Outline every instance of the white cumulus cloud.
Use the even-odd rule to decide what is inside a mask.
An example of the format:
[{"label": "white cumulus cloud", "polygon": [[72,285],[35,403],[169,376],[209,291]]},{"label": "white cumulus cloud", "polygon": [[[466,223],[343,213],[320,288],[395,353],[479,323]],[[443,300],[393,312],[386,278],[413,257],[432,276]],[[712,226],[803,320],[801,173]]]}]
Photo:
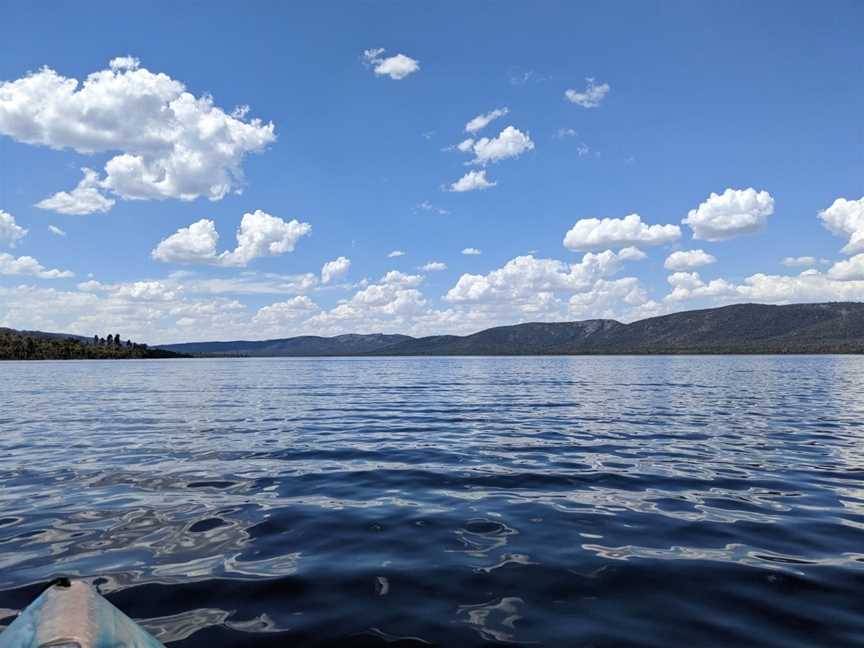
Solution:
[{"label": "white cumulus cloud", "polygon": [[102,293],[135,301],[172,301],[182,293],[182,287],[172,283],[153,280],[146,280],[112,284],[106,284],[93,280],[77,284],[78,289],[83,292],[94,293]]},{"label": "white cumulus cloud", "polygon": [[36,203],[36,207],[42,209],[70,215],[86,215],[96,213],[106,213],[113,207],[116,201],[102,194],[103,188],[97,172],[87,168],[81,168],[84,176],[77,186],[69,192],[61,191]]},{"label": "white cumulus cloud", "polygon": [[622,218],[595,218],[581,219],[567,232],[563,241],[564,246],[573,251],[581,251],[642,245],[661,245],[673,242],[682,236],[678,225],[649,225],[643,222],[638,214],[634,213]]},{"label": "white cumulus cloud", "polygon": [[727,188],[721,195],[713,193],[695,209],[689,211],[687,216],[682,222],[690,226],[695,239],[711,241],[721,241],[760,230],[766,225],[768,217],[774,212],[774,198],[766,191],[758,191],[752,188],[741,190]]},{"label": "white cumulus cloud", "polygon": [[465,127],[465,132],[474,133],[481,130],[494,120],[508,114],[510,110],[506,107],[493,110],[487,113],[478,115],[470,120]]},{"label": "white cumulus cloud", "polygon": [[244,214],[236,234],[237,246],[233,251],[226,251],[217,254],[218,235],[213,220],[203,219],[187,227],[178,229],[175,233],[160,242],[151,253],[154,259],[166,262],[244,267],[255,258],[266,256],[273,256],[293,251],[298,240],[311,231],[311,225],[297,220],[286,221],[257,209],[255,212]]},{"label": "white cumulus cloud", "polygon": [[626,277],[615,280],[598,279],[589,290],[572,295],[569,300],[569,311],[568,315],[572,318],[618,318],[623,306],[628,309],[647,306],[648,300],[647,293],[635,277]]},{"label": "white cumulus cloud", "polygon": [[672,302],[700,298],[715,297],[730,297],[736,295],[736,286],[723,279],[716,279],[707,283],[702,280],[698,272],[675,272],[666,279],[674,289],[665,297],[666,301]]},{"label": "white cumulus cloud", "polygon": [[387,76],[395,80],[400,80],[420,70],[419,61],[400,53],[390,57],[383,57],[384,47],[365,50],[363,54],[363,60],[366,65],[372,66],[374,73],[380,76]]},{"label": "white cumulus cloud", "polygon": [[496,186],[496,182],[487,180],[485,170],[471,170],[458,180],[450,185],[450,191],[455,192],[465,192],[477,190],[484,190]]},{"label": "white cumulus cloud", "polygon": [[816,269],[807,269],[797,275],[771,275],[759,273],[747,277],[738,285],[721,278],[706,282],[695,272],[675,272],[667,278],[673,289],[664,299],[664,303],[672,304],[695,299],[707,299],[709,304],[718,304],[738,302],[779,303],[841,301],[864,301],[864,254],[836,264],[825,274]]},{"label": "white cumulus cloud", "polygon": [[828,277],[835,280],[845,281],[864,280],[864,253],[853,256],[847,260],[835,263],[828,271]]},{"label": "white cumulus cloud", "polygon": [[474,138],[467,138],[456,145],[456,149],[463,153],[471,151],[474,144]]},{"label": "white cumulus cloud", "polygon": [[112,59],[109,68],[90,74],[83,82],[62,76],[48,67],[13,81],[0,82],[0,132],[20,142],[58,149],[71,149],[82,154],[112,153],[102,175],[86,172],[83,181],[72,191],[58,193],[38,204],[43,208],[73,214],[107,211],[113,203],[106,193],[130,200],[173,199],[192,200],[202,196],[215,201],[243,185],[242,162],[246,154],[260,152],[275,140],[274,126],[257,119],[247,120],[245,107],[226,114],[207,93],[197,98],[180,82],[163,73],[154,73],[140,66],[139,60],[129,56]]},{"label": "white cumulus cloud", "polygon": [[137,57],[129,56],[116,57],[109,62],[109,67],[113,70],[133,70],[140,67],[140,61]]},{"label": "white cumulus cloud", "polygon": [[15,219],[11,214],[0,209],[0,242],[4,242],[10,247],[14,248],[18,241],[25,237],[28,232],[28,230],[20,226],[16,223]]},{"label": "white cumulus cloud", "polygon": [[586,87],[584,91],[580,92],[573,89],[569,89],[565,91],[565,97],[571,102],[586,108],[593,108],[598,107],[610,90],[610,86],[608,83],[596,84],[594,78],[589,78],[586,78]]},{"label": "white cumulus cloud", "polygon": [[333,280],[344,276],[350,268],[351,262],[347,257],[341,256],[336,259],[325,263],[322,267],[321,272],[321,279],[322,283],[326,284]]},{"label": "white cumulus cloud", "polygon": [[73,272],[54,269],[47,269],[34,258],[30,256],[15,257],[7,253],[0,253],[0,275],[7,275],[11,276],[20,275],[27,275],[45,279],[69,278],[74,276]]},{"label": "white cumulus cloud", "polygon": [[205,277],[198,277],[193,273],[185,270],[175,272],[170,275],[172,281],[181,289],[190,294],[230,294],[234,295],[273,294],[300,294],[308,292],[318,286],[319,280],[317,274],[307,273],[292,275],[285,275],[273,273],[266,273],[244,272],[238,276]]},{"label": "white cumulus cloud", "polygon": [[853,254],[864,251],[864,197],[857,200],[849,200],[842,198],[836,199],[832,205],[819,213],[819,217],[827,229],[836,235],[849,237],[848,243],[841,250],[847,254]]},{"label": "white cumulus cloud", "polygon": [[534,149],[535,145],[529,136],[511,125],[504,129],[494,138],[482,138],[474,142],[470,147],[476,157],[470,163],[480,165],[484,165],[519,156],[523,153]]},{"label": "white cumulus cloud", "polygon": [[385,274],[380,281],[381,284],[392,286],[411,287],[415,287],[419,285],[423,282],[423,277],[420,275],[413,275],[394,270],[391,270]]},{"label": "white cumulus cloud", "polygon": [[123,337],[151,343],[233,338],[253,335],[260,329],[249,326],[244,306],[237,301],[219,298],[204,300],[184,298],[180,290],[151,281],[126,284],[96,284],[73,290],[60,290],[29,285],[19,285],[13,288],[0,288],[0,322],[22,328],[61,331],[88,336],[107,330],[119,332]]},{"label": "white cumulus cloud", "polygon": [[707,265],[715,262],[717,258],[701,249],[696,250],[676,251],[670,254],[664,262],[664,267],[669,270],[678,271],[686,270]]},{"label": "white cumulus cloud", "polygon": [[299,239],[311,232],[311,225],[297,220],[286,221],[280,218],[266,213],[260,210],[244,214],[237,235],[237,248],[226,256],[226,265],[246,266],[253,259],[264,256],[274,256],[293,251]]},{"label": "white cumulus cloud", "polygon": [[404,331],[413,326],[415,317],[421,316],[427,309],[427,301],[417,288],[423,280],[422,276],[410,275],[396,271],[390,271],[376,283],[369,284],[353,295],[350,299],[342,300],[332,309],[317,314],[306,320],[305,325],[308,330],[319,332],[325,331],[336,332],[353,331],[366,332],[386,329],[392,331]]},{"label": "white cumulus cloud", "polygon": [[645,258],[645,254],[635,248],[627,248],[617,253],[609,250],[598,253],[586,253],[580,262],[571,264],[552,259],[538,259],[531,255],[517,257],[507,262],[504,266],[485,275],[463,274],[445,296],[445,300],[455,303],[474,302],[498,302],[507,303],[530,302],[543,293],[579,292],[588,289],[598,280],[614,274],[621,269],[625,261],[635,261]]},{"label": "white cumulus cloud", "polygon": [[160,242],[151,254],[153,258],[163,262],[184,263],[217,263],[217,247],[219,235],[212,220],[202,219],[186,227],[178,229],[175,233]]},{"label": "white cumulus cloud", "polygon": [[454,318],[470,318],[478,323],[483,322],[488,326],[505,322],[534,321],[560,321],[565,319],[621,316],[624,311],[643,306],[648,297],[636,278],[609,279],[624,267],[625,263],[645,258],[645,254],[635,248],[627,248],[617,253],[608,250],[598,253],[585,253],[579,263],[567,263],[553,259],[540,259],[530,255],[517,257],[509,261],[502,267],[485,274],[463,274],[443,298],[453,307],[450,313]]},{"label": "white cumulus cloud", "polygon": [[306,318],[320,310],[319,306],[306,296],[300,295],[282,302],[278,302],[259,309],[253,319],[253,323],[258,324],[276,326]]},{"label": "white cumulus cloud", "polygon": [[796,276],[770,275],[759,273],[746,278],[743,285],[737,287],[738,297],[751,301],[778,303],[837,301],[857,301],[864,300],[864,281],[846,280],[836,280],[814,269],[808,269]]}]

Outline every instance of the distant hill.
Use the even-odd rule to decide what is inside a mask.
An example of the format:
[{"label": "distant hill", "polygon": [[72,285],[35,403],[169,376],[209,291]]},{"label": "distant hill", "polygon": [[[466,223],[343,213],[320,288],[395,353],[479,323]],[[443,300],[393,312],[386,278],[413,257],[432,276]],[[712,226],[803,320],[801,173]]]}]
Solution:
[{"label": "distant hill", "polygon": [[500,354],[513,355],[529,355],[553,353],[567,353],[568,346],[596,339],[623,325],[613,320],[588,320],[577,322],[549,323],[530,323],[490,328],[467,336],[439,336],[409,339],[384,350],[386,354],[399,355],[496,355]]},{"label": "distant hill", "polygon": [[21,331],[0,327],[0,360],[45,360],[68,359],[137,359],[190,357],[183,354],[126,341],[109,342],[105,339],[36,331]]},{"label": "distant hill", "polygon": [[162,345],[156,348],[201,356],[208,355],[262,357],[295,356],[320,356],[361,355],[375,352],[402,342],[414,340],[411,336],[374,334],[366,335],[347,334],[333,337],[307,336],[259,341],[209,342]]},{"label": "distant hill", "polygon": [[31,330],[20,330],[2,327],[0,327],[0,334],[14,334],[49,339],[71,339],[86,343],[90,343],[92,339],[84,336],[71,334],[59,333]]},{"label": "distant hill", "polygon": [[747,304],[684,312],[642,320],[612,329],[598,340],[574,340],[567,344],[549,349],[554,353],[831,353],[864,353],[864,303],[824,303],[775,306]]},{"label": "distant hill", "polygon": [[603,319],[555,323],[530,323],[490,328],[467,336],[442,335],[416,338],[402,335],[344,335],[333,337],[306,336],[264,341],[210,342],[163,345],[160,349],[196,355],[289,356],[378,355],[516,355],[615,354],[754,353],[864,353],[864,303],[843,302],[815,304],[771,305],[745,304],[683,312],[641,320],[629,324]]}]

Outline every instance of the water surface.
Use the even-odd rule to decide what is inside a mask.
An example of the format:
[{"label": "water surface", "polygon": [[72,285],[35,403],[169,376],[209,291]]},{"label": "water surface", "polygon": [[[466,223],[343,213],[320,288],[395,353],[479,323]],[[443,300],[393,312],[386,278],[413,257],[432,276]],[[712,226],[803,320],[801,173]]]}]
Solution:
[{"label": "water surface", "polygon": [[240,646],[457,646],[523,644],[554,646],[752,645],[757,646],[864,645],[864,357],[644,357],[243,359],[0,363],[0,618],[5,624],[53,577],[60,574],[84,577],[172,648]]}]

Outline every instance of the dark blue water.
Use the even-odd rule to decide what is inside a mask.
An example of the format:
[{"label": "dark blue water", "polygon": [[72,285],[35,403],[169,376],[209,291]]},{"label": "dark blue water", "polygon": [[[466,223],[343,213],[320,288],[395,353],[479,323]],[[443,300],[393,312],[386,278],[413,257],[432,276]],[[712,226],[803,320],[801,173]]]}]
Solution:
[{"label": "dark blue water", "polygon": [[0,618],[5,624],[56,574],[79,576],[92,581],[116,604],[171,646],[463,646],[517,643],[550,646],[814,646],[864,645],[864,357],[591,357],[579,358],[283,359],[0,363]]}]

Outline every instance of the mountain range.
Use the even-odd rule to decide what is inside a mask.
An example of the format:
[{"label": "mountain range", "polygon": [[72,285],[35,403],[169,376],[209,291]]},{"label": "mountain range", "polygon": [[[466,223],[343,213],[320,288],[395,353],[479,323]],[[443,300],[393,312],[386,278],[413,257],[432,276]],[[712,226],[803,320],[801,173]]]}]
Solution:
[{"label": "mountain range", "polygon": [[351,334],[332,337],[304,336],[258,341],[201,342],[160,345],[160,349],[198,356],[294,356],[527,355],[606,354],[864,353],[864,303],[851,302],[775,305],[743,304],[664,315],[627,323],[606,319],[550,323],[528,323],[495,327],[466,336],[446,335],[415,337],[405,335]]}]

